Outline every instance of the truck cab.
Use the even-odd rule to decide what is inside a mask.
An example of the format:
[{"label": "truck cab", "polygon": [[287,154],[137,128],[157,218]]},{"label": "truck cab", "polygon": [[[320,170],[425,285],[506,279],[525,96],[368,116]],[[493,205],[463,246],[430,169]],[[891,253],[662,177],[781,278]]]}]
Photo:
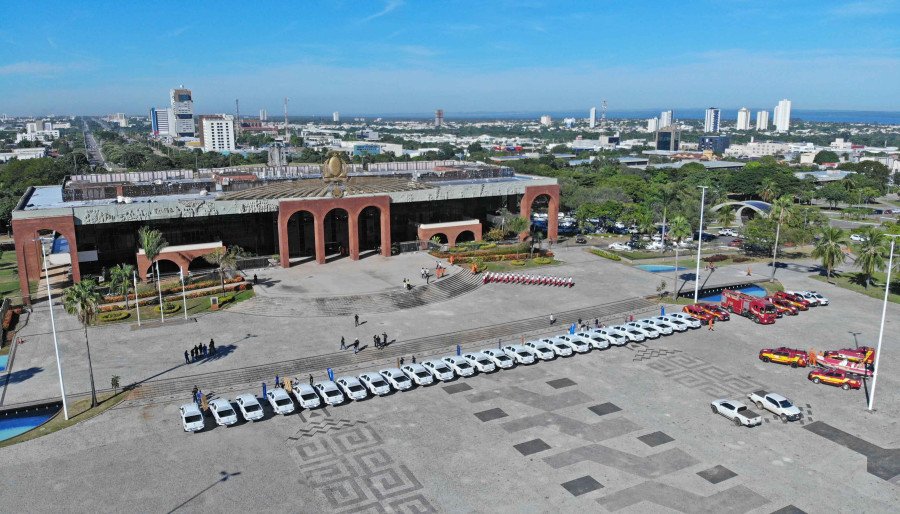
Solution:
[{"label": "truck cab", "polygon": [[759,324],[774,324],[777,317],[777,309],[770,303],[762,298],[756,297],[737,291],[726,289],[722,291],[722,306],[730,312],[746,317]]}]

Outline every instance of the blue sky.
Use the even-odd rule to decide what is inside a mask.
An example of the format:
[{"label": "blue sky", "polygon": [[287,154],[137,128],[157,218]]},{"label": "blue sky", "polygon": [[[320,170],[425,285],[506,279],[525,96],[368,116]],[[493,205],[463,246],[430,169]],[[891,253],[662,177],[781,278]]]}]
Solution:
[{"label": "blue sky", "polygon": [[780,98],[791,98],[795,109],[900,110],[900,0],[842,1],[699,0],[695,1],[477,1],[348,0],[291,2],[77,2],[42,1],[38,9],[24,1],[6,6],[0,30],[0,114],[146,112],[150,106],[166,104],[169,88],[182,84],[193,89],[197,112],[232,112],[237,97],[244,113],[255,113],[264,106],[273,115],[281,112],[281,98],[289,96],[291,114],[358,113],[425,113],[441,106],[448,113],[584,110],[606,98],[611,110],[655,108],[774,106]]}]

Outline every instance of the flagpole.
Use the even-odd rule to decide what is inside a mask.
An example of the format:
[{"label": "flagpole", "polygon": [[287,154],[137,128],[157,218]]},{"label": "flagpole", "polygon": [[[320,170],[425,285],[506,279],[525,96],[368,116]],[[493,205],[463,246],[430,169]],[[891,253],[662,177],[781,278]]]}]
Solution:
[{"label": "flagpole", "polygon": [[47,262],[47,258],[42,240],[38,239],[37,241],[41,248],[48,298],[51,324],[58,374],[59,384],[62,400],[62,406],[65,420],[69,420],[63,376],[63,372],[61,366],[58,341],[53,310],[53,300],[49,278],[49,274]]},{"label": "flagpole", "polygon": [[[139,299],[137,287],[137,278],[136,273],[137,272],[133,271],[133,280],[135,295],[136,314],[139,327],[141,326],[141,323],[139,307],[140,307],[139,303]],[[127,296],[127,291],[126,294]]]},{"label": "flagpole", "polygon": [[183,302],[184,316],[185,321],[188,319],[186,297],[183,271],[180,267],[179,272],[179,276],[181,281],[182,291]]},{"label": "flagpole", "polygon": [[890,283],[892,267],[893,254],[895,243],[894,235],[888,235],[892,238],[891,241],[889,259],[886,278],[885,292],[878,341],[875,355],[875,359],[873,373],[872,391],[869,397],[868,410],[872,412],[874,401],[875,391],[877,380],[878,363],[881,361],[881,349],[883,337],[886,313],[890,290]]}]

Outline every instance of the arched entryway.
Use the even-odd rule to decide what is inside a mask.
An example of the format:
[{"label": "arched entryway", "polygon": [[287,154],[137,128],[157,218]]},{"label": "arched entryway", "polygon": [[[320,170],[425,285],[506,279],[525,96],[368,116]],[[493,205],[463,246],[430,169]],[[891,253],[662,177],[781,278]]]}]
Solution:
[{"label": "arched entryway", "polygon": [[379,208],[374,206],[368,206],[361,210],[357,219],[357,232],[360,257],[365,257],[377,254],[381,252],[381,212]]},{"label": "arched entryway", "polygon": [[324,217],[324,237],[326,261],[327,262],[349,255],[350,236],[349,227],[349,213],[344,208],[335,208],[328,211]]},{"label": "arched entryway", "polygon": [[459,245],[460,243],[475,241],[476,237],[474,233],[469,230],[465,230],[458,234],[456,238],[455,244]]},{"label": "arched entryway", "polygon": [[204,274],[208,274],[217,270],[217,266],[207,260],[204,256],[200,256],[191,260],[188,266],[188,272],[193,275]]},{"label": "arched entryway", "polygon": [[433,234],[429,240],[433,240],[437,237],[439,244],[448,244],[449,240],[447,236],[443,233],[435,233],[437,234]]},{"label": "arched entryway", "polygon": [[314,260],[316,255],[315,234],[315,219],[313,214],[308,211],[298,211],[290,216],[287,224],[289,248],[288,256],[292,263],[297,263],[306,262]]},{"label": "arched entryway", "polygon": [[[181,270],[181,263],[162,257],[157,259],[160,276],[164,279],[171,276],[176,276]],[[156,270],[156,265],[151,266],[150,272],[155,274]]]},{"label": "arched entryway", "polygon": [[[545,233],[549,240],[554,241],[558,238],[558,221],[560,189],[558,185],[549,185],[545,186],[527,186],[520,203],[520,215],[529,221],[534,229]],[[541,215],[533,220],[532,212],[536,212]],[[523,239],[529,235],[527,231],[519,235]]]}]

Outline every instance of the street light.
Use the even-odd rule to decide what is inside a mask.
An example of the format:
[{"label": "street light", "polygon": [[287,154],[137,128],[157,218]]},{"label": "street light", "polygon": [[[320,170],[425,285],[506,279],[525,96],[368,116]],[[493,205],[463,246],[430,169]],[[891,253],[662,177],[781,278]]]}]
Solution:
[{"label": "street light", "polygon": [[704,218],[705,196],[705,192],[708,186],[697,186],[702,190],[701,199],[701,205],[700,222],[698,236],[698,242],[695,277],[695,283],[694,302],[698,303],[699,291],[700,266],[702,237],[702,230]]},{"label": "street light", "polygon": [[876,349],[875,360],[873,374],[872,390],[869,397],[868,410],[872,411],[873,407],[875,391],[877,380],[878,363],[881,359],[881,349],[883,338],[884,328],[886,316],[886,311],[889,297],[892,266],[893,253],[895,245],[895,238],[900,235],[894,235],[886,234],[887,237],[891,237],[891,241],[888,265],[886,279],[885,291],[878,341]]},{"label": "street light", "polygon": [[47,256],[42,241],[38,237],[37,241],[41,248],[48,298],[51,324],[58,375],[61,394],[63,411],[65,420],[69,419],[66,400],[66,396],[64,386],[63,375],[60,358],[58,341],[53,310],[53,299],[50,287],[49,274],[47,262]]},{"label": "street light", "polygon": [[187,308],[185,288],[184,276],[182,268],[179,268],[179,277],[181,282],[183,302],[184,318],[186,320],[188,319],[187,312]]}]

